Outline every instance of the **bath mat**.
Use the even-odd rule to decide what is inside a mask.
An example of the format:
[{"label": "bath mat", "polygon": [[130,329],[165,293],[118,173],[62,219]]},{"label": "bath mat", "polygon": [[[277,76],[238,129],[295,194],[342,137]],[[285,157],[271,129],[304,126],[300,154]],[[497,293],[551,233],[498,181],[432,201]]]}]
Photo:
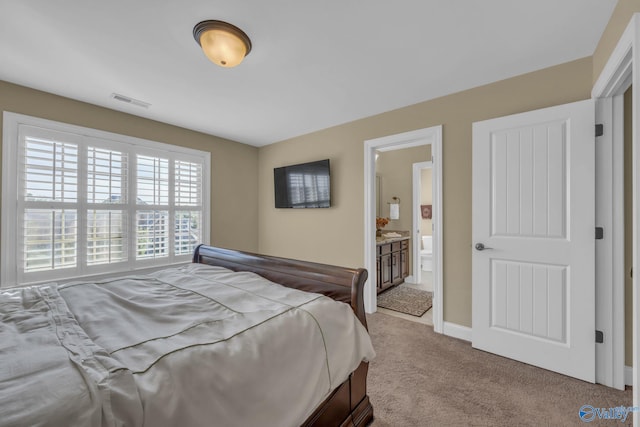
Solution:
[{"label": "bath mat", "polygon": [[382,293],[377,296],[377,305],[380,307],[400,312],[414,316],[420,317],[432,307],[432,292],[423,291],[400,285]]}]

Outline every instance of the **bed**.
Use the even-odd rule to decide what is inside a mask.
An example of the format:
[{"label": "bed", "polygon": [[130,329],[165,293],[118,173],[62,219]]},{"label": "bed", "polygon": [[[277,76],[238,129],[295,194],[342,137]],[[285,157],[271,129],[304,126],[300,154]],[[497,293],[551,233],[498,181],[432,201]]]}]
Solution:
[{"label": "bed", "polygon": [[31,425],[132,426],[252,426],[364,426],[373,419],[373,410],[366,392],[367,363],[375,355],[367,332],[362,293],[367,271],[280,258],[200,245],[195,251],[192,264],[143,275],[9,289],[0,294],[0,427]]}]

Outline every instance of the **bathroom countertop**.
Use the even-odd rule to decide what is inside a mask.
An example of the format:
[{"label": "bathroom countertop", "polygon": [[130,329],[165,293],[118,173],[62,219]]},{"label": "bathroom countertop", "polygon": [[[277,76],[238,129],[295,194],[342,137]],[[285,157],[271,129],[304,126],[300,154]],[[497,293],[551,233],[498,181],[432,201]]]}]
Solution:
[{"label": "bathroom countertop", "polygon": [[[388,230],[382,232],[382,236],[378,237],[376,237],[376,244],[379,245],[398,241],[410,239],[410,232],[408,231],[404,231]],[[385,234],[390,232],[394,232],[402,235],[399,237],[388,237],[390,238],[385,237]]]}]

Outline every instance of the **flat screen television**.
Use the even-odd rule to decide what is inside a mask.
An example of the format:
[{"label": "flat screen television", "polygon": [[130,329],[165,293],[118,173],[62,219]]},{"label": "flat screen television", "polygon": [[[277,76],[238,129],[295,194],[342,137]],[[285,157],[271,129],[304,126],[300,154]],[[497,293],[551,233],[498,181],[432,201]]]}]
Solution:
[{"label": "flat screen television", "polygon": [[330,164],[329,159],[275,168],[274,169],[275,208],[327,208],[331,206],[330,197]]}]

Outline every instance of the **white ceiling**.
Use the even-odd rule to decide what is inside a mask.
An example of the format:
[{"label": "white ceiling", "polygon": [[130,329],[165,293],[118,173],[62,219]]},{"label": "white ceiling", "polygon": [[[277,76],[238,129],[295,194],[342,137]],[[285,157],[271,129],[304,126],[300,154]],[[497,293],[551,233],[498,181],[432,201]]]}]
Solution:
[{"label": "white ceiling", "polygon": [[[165,0],[0,0],[0,79],[117,110],[257,146],[261,146],[560,63],[592,55],[617,0],[417,0],[336,0],[314,1],[286,0],[190,0],[185,2]],[[191,34],[195,24],[206,19],[226,20],[243,29],[252,40],[253,49],[241,65],[227,70],[207,61]],[[113,92],[152,104],[147,110],[111,99]]]}]

